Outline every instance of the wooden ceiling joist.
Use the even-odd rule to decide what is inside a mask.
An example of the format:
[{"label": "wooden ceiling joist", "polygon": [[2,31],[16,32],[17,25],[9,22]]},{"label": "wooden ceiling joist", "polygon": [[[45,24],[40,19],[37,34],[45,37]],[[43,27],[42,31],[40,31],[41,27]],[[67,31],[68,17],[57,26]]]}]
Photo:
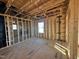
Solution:
[{"label": "wooden ceiling joist", "polygon": [[23,5],[20,9],[21,10],[26,7],[28,7],[31,3],[33,1],[30,0],[29,2]]},{"label": "wooden ceiling joist", "polygon": [[23,8],[27,7],[31,4],[32,0],[30,0],[30,1],[23,5],[19,10],[21,12],[19,12],[14,16],[16,16],[22,13],[23,12]]},{"label": "wooden ceiling joist", "polygon": [[[41,2],[41,0],[30,0],[29,2],[22,6],[19,10],[24,10],[28,11],[27,12],[32,10],[33,9],[38,7],[44,3],[48,1],[49,0],[45,0]],[[22,13],[21,11],[20,12],[16,14],[16,16]],[[28,15],[23,16],[26,17]],[[26,8],[27,7],[29,8]],[[31,9],[30,10],[30,8],[31,8]]]},{"label": "wooden ceiling joist", "polygon": [[39,0],[39,3],[38,1],[30,5],[31,6],[27,9],[25,9],[29,12],[32,11],[32,10],[37,8],[44,4],[45,3],[51,0]]},{"label": "wooden ceiling joist", "polygon": [[[48,2],[44,4],[39,7],[39,11],[38,8],[36,8],[31,11],[28,12],[33,15],[34,15],[38,14],[42,12],[45,12],[50,9],[58,5],[64,1],[62,0],[61,0],[57,2],[55,0],[52,0],[48,1]],[[53,3],[53,4],[52,5],[52,3]],[[41,9],[41,10],[40,11],[40,9]]]},{"label": "wooden ceiling joist", "polygon": [[15,0],[8,0],[7,5],[6,3],[7,8],[5,12],[6,14],[7,12],[14,1]]},{"label": "wooden ceiling joist", "polygon": [[[38,10],[38,9],[38,8],[32,9],[34,10],[29,11],[30,14],[36,14],[38,12],[36,11],[41,12],[42,11],[46,11],[46,8],[47,10],[50,6],[50,3],[51,5],[54,1],[55,0],[51,0],[46,3],[40,6],[39,6],[39,11]],[[40,11],[40,9],[41,9],[41,10]]]},{"label": "wooden ceiling joist", "polygon": [[[27,17],[28,15],[35,16],[42,15],[48,10],[52,8],[57,4],[62,1],[65,1],[63,0],[5,0],[8,2],[6,4],[7,8],[5,12],[6,14],[10,14],[8,13],[11,12],[12,15],[14,12],[12,13],[13,12],[9,10],[13,10],[12,9],[12,8],[9,8],[12,6],[16,8],[13,8],[14,11],[16,9],[17,9],[15,15],[14,13],[15,16],[22,15],[24,15],[21,17]],[[24,13],[23,14],[23,12],[24,12]],[[41,15],[41,13],[42,13],[42,14]]]}]

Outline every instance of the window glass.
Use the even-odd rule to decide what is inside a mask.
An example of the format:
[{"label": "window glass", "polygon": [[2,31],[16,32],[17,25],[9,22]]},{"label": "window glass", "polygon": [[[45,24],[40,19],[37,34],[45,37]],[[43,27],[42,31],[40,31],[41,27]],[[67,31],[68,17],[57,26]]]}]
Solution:
[{"label": "window glass", "polygon": [[39,22],[38,25],[38,33],[44,33],[44,22]]},{"label": "window glass", "polygon": [[17,28],[16,24],[13,24],[13,30],[16,30]]}]

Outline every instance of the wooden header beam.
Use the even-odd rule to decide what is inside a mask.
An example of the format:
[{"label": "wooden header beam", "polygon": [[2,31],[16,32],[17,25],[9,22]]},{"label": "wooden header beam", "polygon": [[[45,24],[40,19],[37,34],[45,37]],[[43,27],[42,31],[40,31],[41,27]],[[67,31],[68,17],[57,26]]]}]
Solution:
[{"label": "wooden header beam", "polygon": [[21,18],[14,16],[9,15],[5,14],[0,14],[0,16],[6,16],[19,19],[23,19],[28,21],[32,21],[32,20]]}]

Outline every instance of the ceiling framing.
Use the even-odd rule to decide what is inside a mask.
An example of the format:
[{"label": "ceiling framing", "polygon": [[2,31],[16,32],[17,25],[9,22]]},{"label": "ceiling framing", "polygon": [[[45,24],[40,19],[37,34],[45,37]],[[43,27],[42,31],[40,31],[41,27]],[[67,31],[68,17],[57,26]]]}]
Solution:
[{"label": "ceiling framing", "polygon": [[[65,1],[63,0],[0,0],[1,1],[7,4],[6,5],[7,8],[5,12],[7,14],[13,15],[15,16],[19,16],[22,17],[20,16],[25,17],[27,18],[28,16],[32,16],[33,14],[33,16],[38,14],[46,12],[47,9],[48,11],[48,9],[53,7],[60,2]],[[14,14],[12,14],[12,13],[13,13]]]}]

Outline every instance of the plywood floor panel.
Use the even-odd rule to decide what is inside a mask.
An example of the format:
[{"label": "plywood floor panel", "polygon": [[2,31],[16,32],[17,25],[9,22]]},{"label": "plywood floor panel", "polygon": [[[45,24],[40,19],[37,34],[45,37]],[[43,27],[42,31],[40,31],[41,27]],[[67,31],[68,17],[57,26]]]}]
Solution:
[{"label": "plywood floor panel", "polygon": [[44,39],[33,38],[32,39],[24,41],[24,42],[17,44],[11,47],[10,47],[0,50],[0,59],[55,59],[55,55],[56,53],[54,49],[48,46],[48,41],[42,40]]}]

